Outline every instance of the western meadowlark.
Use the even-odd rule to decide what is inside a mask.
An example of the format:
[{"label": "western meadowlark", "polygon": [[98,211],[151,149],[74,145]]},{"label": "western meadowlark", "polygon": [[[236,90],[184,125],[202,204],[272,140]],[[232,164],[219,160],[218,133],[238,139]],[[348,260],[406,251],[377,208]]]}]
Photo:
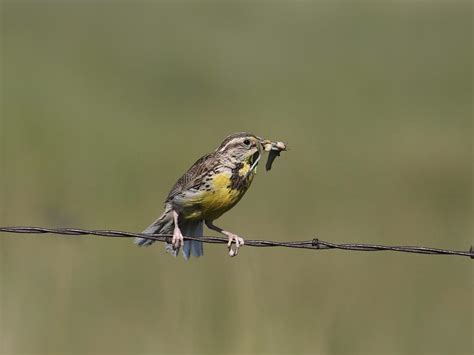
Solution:
[{"label": "western meadowlark", "polygon": [[[235,234],[215,226],[212,222],[229,210],[238,203],[248,189],[255,175],[257,166],[263,151],[273,150],[278,152],[287,149],[283,143],[266,140],[249,133],[237,133],[227,136],[215,151],[200,158],[189,169],[175,184],[171,190],[165,202],[165,212],[142,232],[149,234],[173,234],[171,244],[166,244],[166,250],[176,257],[181,246],[183,247],[183,255],[186,260],[192,255],[198,257],[203,255],[203,247],[202,242],[193,240],[183,240],[183,236],[203,236],[203,222],[209,228],[227,236],[228,240],[229,256],[236,256],[240,246],[244,244],[244,239]],[[144,238],[136,238],[134,243],[140,246],[150,246],[154,241]],[[236,249],[231,249],[234,241]]]}]

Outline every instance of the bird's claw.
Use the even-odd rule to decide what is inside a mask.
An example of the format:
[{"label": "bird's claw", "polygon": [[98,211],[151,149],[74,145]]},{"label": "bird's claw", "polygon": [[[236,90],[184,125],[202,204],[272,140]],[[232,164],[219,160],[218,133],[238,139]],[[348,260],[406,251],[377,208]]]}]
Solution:
[{"label": "bird's claw", "polygon": [[[235,234],[229,233],[228,236],[229,240],[228,242],[229,256],[232,257],[237,256],[240,246],[244,245],[244,239]],[[232,243],[235,242],[235,248],[232,248]]]},{"label": "bird's claw", "polygon": [[173,232],[172,242],[171,243],[174,250],[179,249],[184,243],[184,239],[182,234],[179,228],[175,228]]}]

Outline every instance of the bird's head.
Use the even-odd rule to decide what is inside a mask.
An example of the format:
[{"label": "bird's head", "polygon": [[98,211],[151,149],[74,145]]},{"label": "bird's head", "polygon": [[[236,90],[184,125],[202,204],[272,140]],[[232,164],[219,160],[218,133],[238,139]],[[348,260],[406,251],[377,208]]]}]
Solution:
[{"label": "bird's head", "polygon": [[226,156],[232,161],[240,162],[245,161],[256,165],[261,154],[262,150],[261,138],[249,133],[237,133],[227,136],[217,149],[218,152]]}]

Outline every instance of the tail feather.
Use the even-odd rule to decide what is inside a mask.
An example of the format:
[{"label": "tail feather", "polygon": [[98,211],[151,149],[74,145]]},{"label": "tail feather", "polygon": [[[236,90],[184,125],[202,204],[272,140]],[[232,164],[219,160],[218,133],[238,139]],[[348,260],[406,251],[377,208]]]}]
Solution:
[{"label": "tail feather", "polygon": [[[185,260],[189,259],[190,255],[197,257],[203,256],[203,244],[201,241],[191,240],[185,240],[183,247],[183,256]],[[181,231],[184,236],[189,236],[198,237],[203,235],[203,221],[187,221],[180,226]]]},{"label": "tail feather", "polygon": [[[171,212],[171,208],[166,208],[163,214],[144,230],[142,233],[147,234],[167,234],[172,233],[173,227],[173,218]],[[144,238],[138,237],[134,239],[134,243],[139,246],[149,246],[156,241]]]},{"label": "tail feather", "polygon": [[[190,241],[191,247],[191,255],[195,257],[198,257],[203,256],[203,242],[197,241]],[[201,234],[202,236],[202,233]]]},{"label": "tail feather", "polygon": [[[165,212],[141,233],[147,234],[173,234],[174,224],[171,206],[166,206]],[[203,221],[180,221],[180,229],[183,235],[197,237],[203,235]],[[185,240],[183,247],[183,256],[187,261],[191,255],[195,257],[199,257],[203,255],[203,244],[201,241],[191,240]],[[156,241],[144,238],[138,237],[134,241],[134,243],[139,246],[149,246]],[[180,249],[173,249],[172,244],[165,244],[165,251],[176,257]]]}]

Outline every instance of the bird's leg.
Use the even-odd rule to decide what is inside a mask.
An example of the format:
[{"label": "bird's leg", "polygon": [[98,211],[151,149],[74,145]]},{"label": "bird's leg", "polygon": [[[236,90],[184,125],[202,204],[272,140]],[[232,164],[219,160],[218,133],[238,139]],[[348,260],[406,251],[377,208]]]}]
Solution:
[{"label": "bird's leg", "polygon": [[178,214],[179,213],[174,210],[172,212],[174,223],[174,227],[172,241],[172,245],[173,249],[179,249],[184,243],[184,239],[178,223]]},{"label": "bird's leg", "polygon": [[[224,230],[216,226],[211,222],[213,221],[207,221],[205,222],[207,226],[207,227],[213,230],[223,234],[227,236],[228,238],[228,242],[229,256],[233,257],[237,255],[239,250],[240,246],[244,245],[244,239],[233,233]],[[232,242],[235,242],[235,249],[232,249]]]}]

